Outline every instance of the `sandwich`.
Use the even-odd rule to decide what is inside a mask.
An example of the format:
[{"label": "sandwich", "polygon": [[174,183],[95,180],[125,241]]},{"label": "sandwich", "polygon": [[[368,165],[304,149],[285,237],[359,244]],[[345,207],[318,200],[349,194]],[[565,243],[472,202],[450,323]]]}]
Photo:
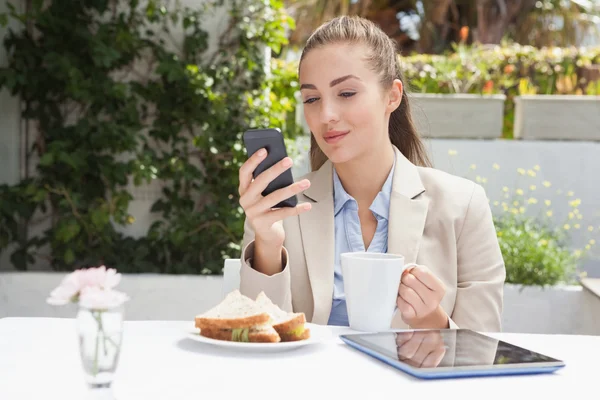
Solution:
[{"label": "sandwich", "polygon": [[305,326],[306,320],[304,313],[285,312],[276,305],[262,292],[253,300],[241,294],[239,290],[234,290],[226,296],[224,300],[216,306],[202,314],[195,316],[195,325],[200,331],[200,335],[211,339],[240,342],[255,342],[272,343],[304,340],[310,338],[310,330]]},{"label": "sandwich", "polygon": [[224,300],[216,306],[202,314],[195,317],[195,326],[200,329],[200,335],[209,338],[220,340],[239,342],[281,342],[280,336],[271,324],[272,320],[271,315],[251,299],[241,294],[238,290],[234,290],[226,296]]},{"label": "sandwich", "polygon": [[282,342],[304,340],[310,338],[310,329],[305,327],[306,319],[304,313],[289,313],[282,310],[276,305],[262,292],[256,297],[256,304],[263,310],[270,314],[272,327],[276,330]]}]

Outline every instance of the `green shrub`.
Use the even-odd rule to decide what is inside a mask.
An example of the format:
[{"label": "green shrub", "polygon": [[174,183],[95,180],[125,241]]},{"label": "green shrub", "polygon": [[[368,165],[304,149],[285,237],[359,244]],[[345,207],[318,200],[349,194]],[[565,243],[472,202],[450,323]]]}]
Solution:
[{"label": "green shrub", "polygon": [[[551,182],[540,179],[541,166],[536,165],[531,168],[518,168],[516,172],[515,187],[504,186],[499,198],[488,199],[492,208],[497,235],[505,263],[507,276],[505,282],[522,285],[545,286],[576,283],[582,275],[580,267],[596,243],[596,237],[600,227],[582,224],[584,217],[580,209],[582,202],[573,192],[553,187]],[[497,184],[494,180],[494,173],[502,167],[495,162],[489,177],[482,176],[479,166],[472,164],[466,177],[484,186]],[[563,199],[554,204],[548,198],[558,193]],[[557,214],[565,214],[565,220],[557,220]],[[449,156],[457,156],[456,150],[449,150]]]},{"label": "green shrub", "polygon": [[[55,270],[70,270],[84,266],[106,264],[123,272],[220,273],[224,257],[238,257],[243,230],[243,215],[238,203],[238,169],[247,157],[240,138],[247,128],[277,126],[290,138],[298,132],[288,115],[295,100],[288,84],[289,70],[275,69],[272,78],[265,74],[265,48],[278,52],[286,42],[285,27],[294,28],[294,21],[285,14],[281,0],[236,0],[227,2],[230,18],[214,53],[209,53],[209,36],[203,24],[224,1],[211,1],[196,8],[166,8],[162,2],[87,0],[83,1],[31,2],[31,10],[21,15],[13,8],[0,21],[14,20],[34,29],[8,33],[4,43],[9,55],[9,66],[0,69],[0,89],[6,89],[23,100],[23,116],[37,132],[27,156],[40,159],[35,171],[16,186],[0,186],[0,251],[16,246],[10,257],[16,269],[24,269],[37,258],[43,257]],[[144,238],[136,239],[124,237],[114,228],[134,222],[127,209],[133,197],[126,187],[131,179],[137,185],[157,180],[164,185],[163,196],[151,209],[157,220]],[[33,219],[49,221],[51,227],[35,238],[26,231]],[[183,30],[183,40],[174,42],[176,28]]]}]

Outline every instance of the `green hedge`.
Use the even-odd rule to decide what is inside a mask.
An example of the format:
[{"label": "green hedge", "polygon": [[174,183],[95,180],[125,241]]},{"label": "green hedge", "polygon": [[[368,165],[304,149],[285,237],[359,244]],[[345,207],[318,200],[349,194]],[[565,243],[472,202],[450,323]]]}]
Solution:
[{"label": "green hedge", "polygon": [[514,119],[514,97],[521,94],[553,94],[600,95],[600,81],[590,82],[586,77],[589,67],[600,68],[600,47],[590,48],[547,48],[539,49],[529,46],[511,45],[506,44],[502,46],[475,46],[456,45],[453,53],[444,55],[415,55],[401,58],[410,90],[414,92],[431,93],[455,93],[494,94],[501,93],[507,95],[503,133],[503,138],[512,138]]}]

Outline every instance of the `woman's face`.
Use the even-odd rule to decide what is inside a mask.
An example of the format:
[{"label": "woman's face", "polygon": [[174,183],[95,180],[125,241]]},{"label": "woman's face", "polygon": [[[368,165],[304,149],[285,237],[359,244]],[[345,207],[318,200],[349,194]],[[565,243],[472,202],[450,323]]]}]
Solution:
[{"label": "woman's face", "polygon": [[402,98],[402,83],[397,79],[389,90],[382,90],[379,75],[369,67],[366,61],[368,54],[364,45],[332,44],[319,48],[315,48],[306,54],[300,66],[299,77],[306,121],[319,146],[331,162],[338,165],[359,158],[369,152],[383,150],[390,144],[388,130],[390,113],[397,108]]}]

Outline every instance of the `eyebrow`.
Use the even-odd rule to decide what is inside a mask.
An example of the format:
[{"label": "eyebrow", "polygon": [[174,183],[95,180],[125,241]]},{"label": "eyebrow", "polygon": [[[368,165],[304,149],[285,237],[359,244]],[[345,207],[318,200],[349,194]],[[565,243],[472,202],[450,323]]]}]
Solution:
[{"label": "eyebrow", "polygon": [[[351,74],[332,80],[330,83],[330,87],[332,87],[352,78],[359,80],[361,80],[356,76]],[[305,89],[311,89],[316,90],[316,86],[312,84],[302,84],[300,88],[300,90]]]}]

